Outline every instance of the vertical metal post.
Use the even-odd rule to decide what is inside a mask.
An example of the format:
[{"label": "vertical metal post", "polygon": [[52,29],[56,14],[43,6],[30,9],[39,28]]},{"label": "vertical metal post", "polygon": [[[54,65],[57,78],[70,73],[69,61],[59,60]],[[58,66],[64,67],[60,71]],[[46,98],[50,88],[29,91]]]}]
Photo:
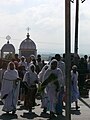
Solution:
[{"label": "vertical metal post", "polygon": [[71,31],[71,27],[70,23],[71,25],[70,16],[71,18],[70,9],[70,0],[65,0],[65,59],[66,73],[66,120],[71,120],[71,34],[70,36]]},{"label": "vertical metal post", "polygon": [[74,53],[78,54],[78,26],[79,14],[79,0],[76,0],[76,10],[75,23],[75,42]]}]

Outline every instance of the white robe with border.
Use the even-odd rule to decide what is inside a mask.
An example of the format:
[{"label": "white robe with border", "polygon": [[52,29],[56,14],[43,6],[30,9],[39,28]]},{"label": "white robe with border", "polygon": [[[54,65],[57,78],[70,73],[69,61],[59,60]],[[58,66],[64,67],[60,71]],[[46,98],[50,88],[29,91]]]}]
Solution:
[{"label": "white robe with border", "polygon": [[17,110],[16,109],[16,105],[18,100],[19,90],[20,82],[18,81],[17,83],[15,82],[18,77],[19,79],[18,72],[18,71],[14,69],[15,70],[11,70],[9,69],[5,71],[3,78],[2,86],[1,91],[1,98],[2,98],[7,94],[9,95],[4,99],[3,100],[4,105],[2,110],[8,112]]},{"label": "white robe with border", "polygon": [[[48,99],[48,107],[47,105],[48,110],[54,112],[55,114],[56,110],[56,106],[58,99],[58,92],[56,91],[56,87],[54,83],[53,82],[53,81],[49,83],[48,84],[46,88]],[[58,79],[59,86],[63,86],[63,84],[64,84],[62,71],[58,68],[54,69],[56,70],[52,70],[50,69],[46,70],[44,77],[45,80],[48,78],[51,73],[55,74],[57,77],[57,81]]]}]

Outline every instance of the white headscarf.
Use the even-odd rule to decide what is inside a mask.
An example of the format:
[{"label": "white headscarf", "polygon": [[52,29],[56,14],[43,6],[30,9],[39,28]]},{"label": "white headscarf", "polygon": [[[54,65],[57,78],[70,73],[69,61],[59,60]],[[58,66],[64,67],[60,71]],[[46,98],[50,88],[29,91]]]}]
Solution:
[{"label": "white headscarf", "polygon": [[33,73],[31,69],[32,65],[34,68],[34,73],[36,68],[35,65],[31,63],[29,66],[28,71],[32,73]]},{"label": "white headscarf", "polygon": [[51,70],[51,65],[53,62],[57,62],[56,58],[55,60],[54,58],[50,63],[50,65],[48,69],[46,71],[44,76],[44,80],[46,80],[50,75],[51,74],[55,74],[57,76],[57,80],[58,80],[60,86],[63,86],[64,84],[62,71],[58,68],[57,67],[53,70],[52,68]]},{"label": "white headscarf", "polygon": [[10,64],[13,64],[14,65],[14,69],[15,69],[15,65],[14,62],[9,62],[7,68],[7,70],[10,70]]},{"label": "white headscarf", "polygon": [[10,68],[10,64],[12,63],[13,65],[13,62],[10,62],[8,65],[7,69],[4,73],[2,85],[1,91],[1,95],[2,97],[6,94],[8,94],[13,90],[14,86],[14,82],[19,76],[18,77],[18,72],[19,71],[15,70],[15,67],[12,71]]},{"label": "white headscarf", "polygon": [[29,85],[34,85],[36,80],[37,81],[38,81],[38,77],[36,72],[34,72],[36,71],[32,72],[31,68],[33,65],[35,69],[35,65],[34,64],[30,64],[28,71],[29,72],[26,72],[24,76],[23,81],[27,82],[28,85],[31,86]]},{"label": "white headscarf", "polygon": [[[18,77],[18,72],[15,68],[15,64],[12,62],[9,62],[8,65],[7,69],[4,74],[3,78],[6,80],[16,80],[19,76]],[[14,65],[14,69],[12,71],[10,68],[10,64],[12,63]]]},{"label": "white headscarf", "polygon": [[49,65],[45,65],[42,69],[38,75],[40,83],[41,82],[45,81],[43,79],[43,77],[45,72],[49,67]]},{"label": "white headscarf", "polygon": [[[53,59],[52,61],[51,59],[50,66],[50,70],[51,68],[51,64],[55,62],[57,63],[59,62],[55,59]],[[57,67],[56,68],[57,70]]]}]

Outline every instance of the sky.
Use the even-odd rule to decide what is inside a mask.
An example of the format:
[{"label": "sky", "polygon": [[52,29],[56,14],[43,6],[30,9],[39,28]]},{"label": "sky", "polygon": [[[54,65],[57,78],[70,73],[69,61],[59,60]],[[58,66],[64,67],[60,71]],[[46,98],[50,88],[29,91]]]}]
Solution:
[{"label": "sky", "polygon": [[[60,54],[65,52],[65,0],[1,0],[0,3],[0,50],[4,44],[7,43],[6,36],[8,35],[11,37],[10,42],[10,43],[14,45],[15,48],[17,53],[18,53],[20,44],[26,37],[27,31],[28,26],[30,29],[29,34],[30,32],[30,37],[36,44],[38,54],[39,53],[60,53]],[[81,3],[81,0],[78,1],[80,1],[79,8],[79,43],[78,48],[79,54],[90,54],[90,0],[87,0],[83,3]],[[71,3],[71,52],[74,52],[74,47],[75,19],[75,1],[77,0],[74,0],[74,3]]]}]

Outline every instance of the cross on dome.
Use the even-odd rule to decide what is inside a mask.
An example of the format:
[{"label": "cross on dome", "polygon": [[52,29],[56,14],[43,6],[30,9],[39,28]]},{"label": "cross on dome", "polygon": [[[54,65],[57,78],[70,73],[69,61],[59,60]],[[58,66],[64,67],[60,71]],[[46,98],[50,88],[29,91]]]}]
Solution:
[{"label": "cross on dome", "polygon": [[27,30],[29,34],[30,27],[27,27]]},{"label": "cross on dome", "polygon": [[7,41],[8,39],[7,43],[9,43],[9,41],[11,38],[8,34],[6,37]]},{"label": "cross on dome", "polygon": [[27,38],[29,38],[30,34],[29,36],[30,27],[27,27]]}]

